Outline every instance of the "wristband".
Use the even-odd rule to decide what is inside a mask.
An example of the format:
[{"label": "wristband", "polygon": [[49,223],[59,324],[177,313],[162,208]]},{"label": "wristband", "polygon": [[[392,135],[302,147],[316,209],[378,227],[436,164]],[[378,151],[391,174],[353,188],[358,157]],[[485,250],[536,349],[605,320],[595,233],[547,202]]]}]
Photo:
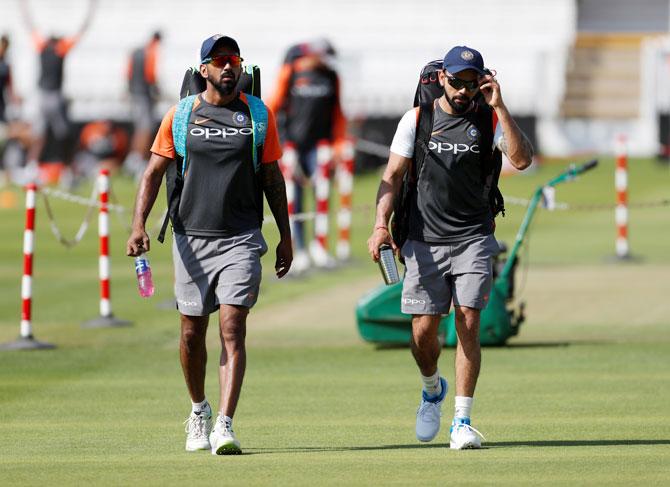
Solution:
[{"label": "wristband", "polygon": [[380,226],[375,226],[375,230],[379,229],[383,229],[387,231],[388,231],[388,227],[386,226],[378,225]]}]

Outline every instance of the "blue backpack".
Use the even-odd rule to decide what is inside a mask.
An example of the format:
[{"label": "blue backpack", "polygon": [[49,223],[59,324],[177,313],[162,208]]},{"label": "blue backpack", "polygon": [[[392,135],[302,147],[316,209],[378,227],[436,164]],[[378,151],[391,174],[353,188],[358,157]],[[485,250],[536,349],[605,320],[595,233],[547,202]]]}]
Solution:
[{"label": "blue backpack", "polygon": [[[176,153],[175,164],[168,167],[166,178],[168,209],[157,239],[163,244],[165,234],[169,220],[177,217],[181,194],[183,189],[184,179],[188,165],[186,146],[189,119],[196,99],[200,92],[205,91],[206,83],[196,68],[189,68],[186,72],[180,93],[181,98],[175,110],[172,126],[173,141]],[[254,65],[247,65],[244,69],[238,84],[239,89],[245,92],[251,116],[253,135],[252,158],[256,175],[260,171],[261,159],[268,123],[268,114],[266,106],[260,98],[260,72],[258,67]],[[259,220],[262,221],[262,191],[259,191],[258,198],[260,211]]]}]

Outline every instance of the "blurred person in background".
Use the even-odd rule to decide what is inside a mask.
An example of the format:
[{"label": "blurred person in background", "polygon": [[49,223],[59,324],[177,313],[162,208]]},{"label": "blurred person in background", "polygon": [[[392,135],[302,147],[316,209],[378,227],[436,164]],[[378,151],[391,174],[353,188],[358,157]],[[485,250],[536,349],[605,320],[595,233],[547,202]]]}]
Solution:
[{"label": "blurred person in background", "polygon": [[119,170],[128,149],[128,136],[125,130],[110,120],[97,120],[88,123],[83,127],[79,137],[79,150],[74,159],[73,165],[75,181],[79,181],[83,178],[92,178],[96,176],[100,169],[107,169],[113,173]]},{"label": "blurred person in background", "polygon": [[68,37],[62,37],[54,35],[46,37],[39,32],[30,14],[27,0],[21,0],[21,9],[24,20],[31,33],[35,49],[39,55],[40,67],[38,82],[38,96],[39,112],[34,124],[35,139],[30,149],[28,156],[29,164],[37,165],[45,147],[48,133],[53,135],[64,163],[69,163],[73,151],[71,134],[72,130],[68,113],[68,106],[62,90],[64,78],[64,64],[66,56],[82,37],[90,25],[98,0],[89,0],[87,13],[81,27],[75,35]]},{"label": "blurred person in background", "polygon": [[481,448],[481,435],[469,423],[481,361],[479,334],[480,313],[487,303],[492,283],[492,256],[500,250],[494,235],[494,214],[489,197],[491,182],[483,175],[493,158],[499,164],[503,152],[517,169],[522,170],[531,165],[533,150],[527,138],[520,130],[504,104],[498,82],[485,67],[481,53],[465,46],[456,46],[446,54],[438,79],[445,93],[433,102],[433,123],[427,153],[410,199],[409,235],[402,249],[398,249],[388,229],[388,224],[403,177],[416,156],[415,145],[419,108],[410,109],[400,121],[390,149],[390,156],[378,191],[376,219],[373,232],[368,241],[368,249],[374,261],[379,261],[379,246],[385,242],[403,255],[406,267],[401,304],[402,313],[413,315],[411,349],[421,374],[423,388],[416,418],[416,436],[419,441],[431,441],[440,430],[441,407],[447,393],[448,385],[437,369],[441,349],[437,331],[442,316],[448,314],[453,300],[458,340],[455,357],[456,392],[454,417],[450,433],[451,449]]},{"label": "blurred person in background", "polygon": [[[7,58],[7,54],[10,44],[8,35],[1,35],[0,40],[0,166],[4,172],[4,179],[12,180],[18,174],[18,170],[22,168],[24,161],[24,153],[20,149],[20,141],[30,140],[30,127],[16,119],[16,113],[10,113],[10,105],[18,107],[21,101],[14,89],[11,68]],[[18,146],[14,147],[16,141]]]},{"label": "blurred person in background", "polygon": [[[151,149],[152,155],[138,187],[132,233],[127,242],[127,256],[137,256],[150,250],[150,241],[145,229],[146,220],[158,194],[163,176],[167,172],[168,188],[182,187],[179,199],[169,205],[173,231],[173,257],[175,268],[175,295],[181,322],[180,358],[193,409],[186,422],[186,451],[210,449],[213,454],[234,454],[242,452],[232,426],[246,368],[246,322],[249,311],[257,301],[261,279],[261,257],[268,249],[261,231],[264,194],[279,230],[280,241],[276,248],[275,272],[280,279],[289,271],[292,258],[292,247],[285,184],[277,161],[282,155],[274,116],[261,100],[236,90],[242,71],[240,50],[236,41],[228,36],[215,35],[202,42],[199,72],[206,80],[206,90],[192,98],[185,98],[165,115]],[[205,395],[206,337],[209,315],[219,310],[219,331],[222,348],[219,364],[220,399],[218,416],[212,429],[212,410]],[[254,126],[266,132],[262,151],[255,152]],[[267,118],[267,123],[257,124],[251,113]],[[183,142],[185,157],[177,156]],[[184,103],[193,103],[189,114]]]},{"label": "blurred person in background", "polygon": [[[291,173],[284,176],[291,177],[295,183],[294,212],[299,213],[304,212],[303,197],[304,185],[309,184],[313,186],[317,167],[317,144],[326,141],[334,151],[331,160],[331,168],[335,166],[339,156],[339,152],[346,135],[346,122],[340,104],[340,86],[338,74],[331,65],[331,60],[336,55],[333,47],[325,38],[310,42],[294,45],[288,51],[279,75],[275,92],[268,105],[277,115],[280,132],[284,143],[293,145],[297,152],[298,163]],[[334,267],[335,261],[314,238],[310,244],[308,254],[306,246],[304,224],[301,220],[292,221],[292,232],[295,248],[295,254],[292,269],[293,273],[298,274],[305,272],[310,266],[310,258],[317,267]]]},{"label": "blurred person in background", "polygon": [[139,178],[143,173],[150,155],[150,149],[155,122],[154,113],[155,105],[160,95],[157,76],[158,53],[162,37],[161,31],[155,31],[148,43],[133,50],[129,58],[127,72],[128,88],[131,99],[131,109],[133,125],[133,131],[130,152],[124,163],[125,170]]},{"label": "blurred person in background", "polygon": [[14,90],[11,69],[7,57],[7,53],[10,45],[10,41],[8,35],[2,35],[0,38],[0,124],[7,124],[9,119],[7,111],[8,106],[13,103],[19,103],[19,99]]}]

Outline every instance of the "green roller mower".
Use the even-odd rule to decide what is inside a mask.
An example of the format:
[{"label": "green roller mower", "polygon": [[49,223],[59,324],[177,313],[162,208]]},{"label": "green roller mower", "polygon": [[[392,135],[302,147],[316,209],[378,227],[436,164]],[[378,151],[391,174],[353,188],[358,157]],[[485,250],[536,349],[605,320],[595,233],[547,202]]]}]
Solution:
[{"label": "green roller mower", "polygon": [[[573,165],[567,170],[536,189],[531,199],[511,251],[506,257],[507,250],[504,244],[500,244],[500,253],[493,258],[494,281],[487,307],[482,311],[480,327],[480,341],[482,345],[504,345],[509,337],[517,335],[520,326],[525,319],[523,301],[514,308],[514,278],[518,260],[518,254],[538,205],[542,200],[545,188],[574,180],[577,176],[597,166],[597,159],[578,166]],[[407,345],[411,337],[411,317],[401,312],[400,308],[402,288],[402,282],[387,286],[381,285],[362,297],[356,306],[356,315],[359,333],[364,340],[382,345]],[[457,342],[453,311],[440,320],[439,333],[445,345],[454,347]]]}]

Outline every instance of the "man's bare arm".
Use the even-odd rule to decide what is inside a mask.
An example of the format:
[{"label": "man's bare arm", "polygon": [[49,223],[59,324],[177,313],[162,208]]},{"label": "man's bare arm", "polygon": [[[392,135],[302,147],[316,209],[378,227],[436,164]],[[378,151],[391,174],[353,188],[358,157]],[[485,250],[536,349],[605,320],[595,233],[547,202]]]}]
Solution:
[{"label": "man's bare arm", "polygon": [[388,243],[392,245],[394,249],[397,249],[388,230],[388,223],[394,207],[394,199],[402,183],[403,177],[411,163],[411,159],[399,155],[392,152],[391,153],[378,190],[376,202],[376,214],[373,232],[368,241],[368,248],[371,255],[375,261],[379,259],[378,248],[383,243]]},{"label": "man's bare arm", "polygon": [[497,142],[497,146],[508,158],[514,167],[520,170],[527,168],[532,163],[533,153],[533,148],[526,136],[521,131],[508,110],[503,100],[499,83],[494,76],[489,74],[480,78],[480,90],[487,104],[494,109],[498,118],[503,135]]},{"label": "man's bare arm", "polygon": [[532,162],[534,151],[532,145],[527,137],[520,129],[504,104],[496,109],[496,112],[503,131],[503,135],[498,142],[497,146],[507,157],[515,168],[521,170],[526,169]]},{"label": "man's bare arm", "polygon": [[289,271],[292,260],[292,244],[285,182],[277,162],[276,161],[269,163],[263,163],[261,166],[261,182],[266,199],[276,222],[280,235],[280,241],[276,250],[276,259],[275,268],[277,277],[281,278]]},{"label": "man's bare arm", "polygon": [[161,183],[166,170],[169,165],[173,160],[156,154],[152,154],[147,167],[142,177],[136,198],[132,226],[132,232],[127,243],[127,255],[134,256],[141,254],[143,252],[150,250],[150,241],[145,229],[145,224],[160,189]]},{"label": "man's bare arm", "polygon": [[263,190],[269,206],[277,224],[281,238],[291,238],[290,228],[288,214],[288,208],[285,182],[277,162],[262,164],[261,174]]}]

